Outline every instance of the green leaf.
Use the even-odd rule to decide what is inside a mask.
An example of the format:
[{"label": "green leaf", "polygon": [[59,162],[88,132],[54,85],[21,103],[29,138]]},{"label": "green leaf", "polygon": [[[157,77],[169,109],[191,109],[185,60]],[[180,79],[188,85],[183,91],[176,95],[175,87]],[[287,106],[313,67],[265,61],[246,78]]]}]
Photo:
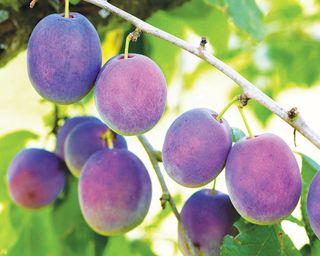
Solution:
[{"label": "green leaf", "polygon": [[77,180],[73,177],[69,176],[68,179],[67,189],[61,198],[55,202],[52,213],[52,218],[55,222],[54,229],[55,233],[62,248],[62,255],[74,256],[79,255],[89,256],[94,255],[101,255],[105,248],[107,241],[106,237],[98,235],[92,230],[90,228],[83,219],[79,205],[78,199]]},{"label": "green leaf", "polygon": [[70,0],[70,3],[74,5],[78,4],[81,0]]},{"label": "green leaf", "polygon": [[235,237],[228,235],[224,238],[223,244],[221,248],[221,256],[268,256],[272,255],[291,256],[300,256],[301,254],[294,246],[292,242],[289,237],[285,234],[280,225],[273,225],[265,226],[255,225],[247,222],[241,219],[235,223],[235,227],[239,230],[239,234]]},{"label": "green leaf", "polygon": [[123,236],[119,236],[117,237],[113,237],[109,239],[107,248],[106,249],[103,255],[106,256],[112,255],[113,256],[123,256],[127,255],[134,256],[156,256],[152,251],[150,248],[151,246],[148,242],[141,240],[136,240],[132,241],[128,240]]},{"label": "green leaf", "polygon": [[241,139],[246,136],[244,132],[241,129],[233,127],[231,128],[232,130],[232,141],[235,142],[239,141]]},{"label": "green leaf", "polygon": [[249,34],[254,38],[258,40],[262,39],[264,34],[264,30],[262,20],[263,16],[255,1],[256,0],[225,0],[228,7],[229,14],[237,27],[241,30]]},{"label": "green leaf", "polygon": [[18,5],[18,0],[0,0],[0,6],[8,7],[12,8],[17,11],[19,6]]},{"label": "green leaf", "polygon": [[9,18],[9,12],[5,10],[0,10],[0,23],[4,22],[5,21]]},{"label": "green leaf", "polygon": [[319,164],[309,157],[301,153],[300,153],[302,161],[301,176],[302,174],[302,185],[301,200],[301,204],[300,204],[302,216],[305,226],[306,231],[311,243],[315,240],[316,240],[316,237],[313,232],[310,225],[308,218],[306,204],[309,187],[314,176],[320,168]]}]

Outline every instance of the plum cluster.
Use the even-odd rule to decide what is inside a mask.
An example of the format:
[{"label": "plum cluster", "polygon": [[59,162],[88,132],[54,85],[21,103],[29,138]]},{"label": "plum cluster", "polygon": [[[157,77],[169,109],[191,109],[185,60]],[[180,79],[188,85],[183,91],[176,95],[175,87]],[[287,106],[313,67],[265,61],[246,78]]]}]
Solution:
[{"label": "plum cluster", "polygon": [[[140,54],[119,55],[112,58],[101,68],[101,49],[99,37],[94,27],[85,17],[78,13],[71,13],[68,19],[62,14],[53,14],[46,17],[37,24],[33,31],[28,44],[28,70],[30,79],[36,91],[47,100],[60,104],[69,104],[79,101],[94,87],[94,96],[97,109],[103,121],[93,116],[82,116],[66,119],[58,133],[55,153],[33,148],[21,150],[12,161],[7,174],[10,194],[14,202],[23,207],[30,208],[40,208],[53,202],[65,188],[67,169],[79,180],[78,192],[81,211],[90,228],[103,235],[116,235],[125,233],[140,224],[145,217],[150,206],[152,191],[150,177],[144,165],[137,156],[128,150],[126,140],[122,135],[136,135],[144,133],[155,126],[163,114],[165,108],[167,93],[165,77],[159,67],[149,58]],[[232,139],[232,131],[227,121],[215,112],[204,108],[197,108],[185,112],[175,120],[166,133],[162,153],[164,167],[169,176],[176,182],[184,187],[197,188],[206,185],[217,177],[225,167],[228,195],[213,189],[202,189],[194,193],[184,204],[178,229],[178,238],[181,249],[185,255],[190,255],[185,233],[191,238],[198,255],[219,255],[221,244],[225,235],[235,235],[237,231],[232,224],[241,216],[254,224],[267,225],[279,222],[290,214],[298,203],[301,192],[301,178],[298,164],[288,145],[279,137],[273,134],[267,134],[245,137],[233,144]],[[320,236],[320,204],[317,200],[320,194],[320,175],[317,173],[310,187],[307,206],[311,225],[317,235]]]},{"label": "plum cluster", "polygon": [[135,135],[143,133],[154,127],[161,117],[165,109],[167,93],[165,77],[159,67],[148,57],[137,54],[129,54],[127,58],[123,54],[111,58],[101,69],[101,47],[98,34],[92,24],[85,17],[78,13],[70,13],[69,18],[65,18],[63,14],[52,14],[42,19],[33,30],[28,43],[28,74],[34,89],[44,98],[57,104],[70,104],[78,101],[88,94],[95,84],[94,93],[97,108],[102,118],[109,127],[118,133],[124,135]]},{"label": "plum cluster", "polygon": [[[229,196],[215,190],[203,189],[195,193],[188,199],[183,208],[181,214],[182,223],[179,227],[179,243],[185,255],[189,255],[186,242],[182,235],[181,226],[184,226],[196,248],[199,255],[219,255],[221,243],[226,234],[234,234],[233,223],[240,216],[253,223],[263,225],[271,224],[279,222],[290,214],[296,206],[299,200],[301,192],[301,179],[299,167],[295,158],[288,145],[279,137],[273,134],[264,134],[251,137],[244,137],[232,145],[232,131],[227,121],[223,118],[218,118],[217,113],[208,109],[199,108],[187,111],[177,118],[169,128],[165,137],[162,153],[164,167],[170,177],[178,183],[187,187],[200,187],[207,184],[219,175],[223,168],[226,167],[226,183]],[[319,204],[315,202],[308,207],[313,209],[314,214],[320,209]]]},{"label": "plum cluster", "polygon": [[79,196],[80,206],[84,217],[89,226],[98,233],[105,235],[115,235],[125,233],[140,224],[145,217],[150,206],[152,192],[150,177],[144,165],[137,156],[127,150],[127,144],[124,137],[113,132],[101,121],[97,118],[92,116],[80,116],[64,120],[64,124],[58,131],[55,153],[40,149],[31,148],[25,149],[18,153],[11,163],[7,174],[10,194],[14,202],[25,208],[40,208],[53,202],[64,188],[68,168],[74,176],[79,178]]}]

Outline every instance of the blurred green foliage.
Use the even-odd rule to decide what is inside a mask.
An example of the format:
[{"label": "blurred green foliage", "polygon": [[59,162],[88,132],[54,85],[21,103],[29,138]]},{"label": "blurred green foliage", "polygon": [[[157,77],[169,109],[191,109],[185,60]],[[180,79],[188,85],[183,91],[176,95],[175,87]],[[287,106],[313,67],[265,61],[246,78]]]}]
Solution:
[{"label": "blurred green foliage", "polygon": [[[274,99],[284,89],[294,87],[310,87],[319,82],[320,68],[318,64],[320,57],[319,32],[315,29],[320,19],[320,0],[315,1],[315,12],[306,11],[299,0],[275,0],[265,1],[243,0],[192,0],[179,7],[169,11],[159,11],[147,20],[147,22],[186,40],[192,33],[199,37],[198,44],[203,35],[207,38],[215,55],[233,67]],[[34,212],[23,210],[13,205],[8,195],[6,181],[6,173],[9,163],[16,153],[30,141],[38,139],[37,135],[27,131],[17,131],[0,137],[0,213],[0,255],[76,255],[151,256],[156,254],[152,251],[152,236],[146,236],[139,240],[128,240],[125,236],[106,238],[95,234],[85,223],[80,213],[77,195],[77,185],[75,179],[69,176],[67,189],[52,206]],[[313,176],[320,167],[316,162],[302,154],[302,168],[303,186],[301,202],[302,221],[291,216],[287,220],[305,227],[311,243],[299,252],[279,225],[269,226],[257,226],[241,220],[235,224],[240,233],[234,238],[227,236],[222,247],[222,255],[311,255],[320,255],[320,243],[315,237],[308,222],[306,214],[306,198],[308,187]],[[158,63],[164,72],[170,85],[177,72],[183,79],[183,88],[182,93],[191,88],[202,74],[214,70],[209,64],[200,61],[191,73],[184,71],[181,56],[182,50],[167,42],[144,34],[137,43],[131,43],[131,50],[148,55]],[[60,118],[77,113],[83,113],[86,106],[92,99],[92,93],[79,103],[71,106],[59,106]],[[251,101],[248,106],[255,114],[262,124],[266,125],[272,113],[259,104]],[[148,234],[158,229],[165,219],[171,212],[169,206],[157,215],[153,223],[145,227],[144,233]],[[120,24],[118,28],[122,35],[121,41],[115,41],[123,46],[123,39],[133,28],[128,29],[128,24]],[[49,131],[54,123],[54,116],[50,113],[42,117]],[[17,0],[0,0],[1,4],[17,9]],[[237,141],[245,135],[241,130],[233,128],[233,140]],[[105,36],[106,41],[110,34],[107,27],[99,27],[99,34]],[[237,86],[230,94],[230,98],[241,92]],[[0,11],[0,22],[5,21],[7,13]],[[181,204],[181,197],[175,196],[175,201]],[[69,0],[73,4],[78,4],[81,0]],[[122,50],[120,46],[115,48]]]}]

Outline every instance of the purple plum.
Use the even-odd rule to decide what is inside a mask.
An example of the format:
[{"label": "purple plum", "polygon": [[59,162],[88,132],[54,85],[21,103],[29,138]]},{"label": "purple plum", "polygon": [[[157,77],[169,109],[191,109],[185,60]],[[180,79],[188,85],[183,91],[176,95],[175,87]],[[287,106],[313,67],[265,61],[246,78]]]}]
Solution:
[{"label": "purple plum", "polygon": [[244,138],[238,141],[232,148],[229,154],[226,165],[226,183],[231,200],[236,209],[242,217],[253,223],[263,225],[267,225],[279,222],[293,211],[297,204],[301,193],[301,178],[298,164],[292,152],[287,144],[279,137],[273,134],[263,134],[250,138]]},{"label": "purple plum", "polygon": [[78,125],[87,122],[91,121],[90,122],[94,121],[101,122],[98,118],[91,116],[76,116],[78,117],[69,118],[65,120],[63,125],[59,128],[56,138],[56,148],[55,152],[60,158],[64,160],[64,147],[67,136],[71,131],[74,128]]},{"label": "purple plum", "polygon": [[161,70],[152,60],[145,56],[137,54],[130,54],[126,60],[122,54],[116,57],[106,63],[101,70],[97,79],[96,85],[94,90],[96,106],[102,118],[111,129],[122,135],[134,135],[143,133],[154,127],[161,117],[165,108],[167,92],[165,78]]},{"label": "purple plum", "polygon": [[102,235],[117,235],[122,234],[132,229],[137,226],[142,222],[146,215],[150,206],[152,190],[151,189],[151,181],[148,173],[145,167],[138,157],[129,151],[122,149],[114,149],[112,150],[102,150],[92,155],[86,163],[81,173],[79,181],[79,196],[80,206],[84,217],[89,226],[98,233]]},{"label": "purple plum", "polygon": [[314,176],[309,188],[307,200],[307,212],[310,224],[312,229],[318,238],[319,240],[320,238],[320,204],[319,200],[320,196],[320,172],[317,172],[315,176]]},{"label": "purple plum", "polygon": [[226,120],[222,119],[218,122],[216,119],[217,114],[209,109],[199,108],[187,111],[177,118],[170,127],[165,137],[162,154],[164,166],[170,177],[180,184],[187,187],[200,187],[212,181],[221,171],[224,167],[229,152],[232,145],[232,137],[231,130]]},{"label": "purple plum", "polygon": [[65,18],[63,14],[51,14],[42,19],[35,27],[30,37],[28,45],[28,69],[29,77],[35,89],[41,96],[50,101],[61,104],[70,104],[78,101],[86,95],[93,86],[96,78],[101,66],[102,56],[99,37],[95,29],[88,19],[81,14],[71,12],[69,18]]},{"label": "purple plum", "polygon": [[[213,192],[212,190],[206,189],[202,189],[193,194],[185,203],[181,212],[181,220],[188,235],[193,243],[196,250],[196,255],[209,256],[216,256],[220,255],[220,246],[222,245],[223,239],[227,234],[236,235],[236,230],[233,226],[233,224],[239,217],[230,200],[229,196],[218,191]],[[190,255],[189,251],[188,251],[184,234],[180,225],[179,224],[178,237],[179,245],[184,255]]]},{"label": "purple plum", "polygon": [[[90,121],[79,125],[73,129],[69,134],[66,139],[65,146],[65,160],[67,165],[71,172],[74,176],[79,177],[81,170],[85,163],[91,155],[100,150],[104,149],[108,149],[108,145],[106,139],[102,137],[105,135],[108,130],[108,128],[103,122]],[[127,143],[123,136],[114,133],[113,142],[113,148],[127,148]]]},{"label": "purple plum", "polygon": [[9,190],[12,200],[18,205],[27,208],[39,208],[49,204],[55,200],[64,187],[65,183],[65,172],[66,168],[62,160],[59,159],[55,154],[42,149],[30,148],[29,149],[25,149],[19,152],[12,161],[9,167],[7,175]]}]

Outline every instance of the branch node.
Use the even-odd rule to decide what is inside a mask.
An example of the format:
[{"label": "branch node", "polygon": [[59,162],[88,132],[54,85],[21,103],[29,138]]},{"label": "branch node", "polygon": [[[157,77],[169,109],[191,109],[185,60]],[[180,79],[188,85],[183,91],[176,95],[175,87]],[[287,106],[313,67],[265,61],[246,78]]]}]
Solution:
[{"label": "branch node", "polygon": [[32,0],[29,5],[30,8],[33,8],[37,2],[39,0]]},{"label": "branch node", "polygon": [[288,117],[293,120],[297,118],[299,113],[297,107],[295,107],[291,108],[288,112]]},{"label": "branch node", "polygon": [[207,37],[202,37],[200,43],[200,48],[204,50],[206,45],[208,42],[206,38]]},{"label": "branch node", "polygon": [[239,107],[243,108],[244,107],[249,103],[247,102],[251,99],[244,93],[241,93],[243,94],[239,95],[238,100],[239,98]]},{"label": "branch node", "polygon": [[162,162],[163,161],[162,158],[162,152],[160,151],[154,151],[154,155],[156,159],[158,162]]},{"label": "branch node", "polygon": [[137,27],[134,31],[129,34],[129,37],[131,41],[136,42],[141,35],[142,31],[142,30],[138,28]]},{"label": "branch node", "polygon": [[166,203],[169,202],[170,198],[170,195],[168,194],[164,194],[166,193],[162,194],[161,199],[160,197],[161,206],[163,210],[166,208]]}]

